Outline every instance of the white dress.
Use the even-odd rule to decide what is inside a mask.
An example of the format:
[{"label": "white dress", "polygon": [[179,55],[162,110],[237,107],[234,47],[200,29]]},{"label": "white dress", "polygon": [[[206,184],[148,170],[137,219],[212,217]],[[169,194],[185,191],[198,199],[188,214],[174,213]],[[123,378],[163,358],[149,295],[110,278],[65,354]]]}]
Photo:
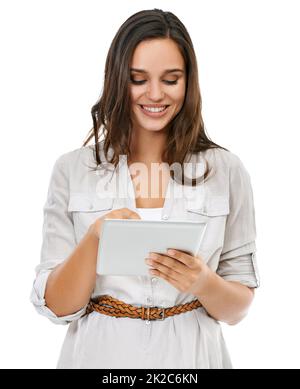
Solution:
[{"label": "white dress", "polygon": [[[93,221],[114,209],[127,207],[139,213],[143,219],[169,220],[206,220],[208,224],[199,254],[211,269],[226,280],[234,280],[248,286],[257,288],[260,284],[256,258],[256,248],[255,241],[256,233],[252,189],[249,174],[240,160],[235,154],[219,149],[207,150],[204,154],[210,164],[216,168],[217,173],[206,186],[206,194],[203,198],[199,192],[190,192],[194,198],[168,196],[170,189],[180,189],[180,185],[171,180],[163,208],[157,209],[138,209],[132,196],[133,188],[127,164],[123,165],[117,173],[122,183],[120,190],[124,189],[124,184],[128,183],[131,196],[122,198],[100,198],[95,195],[95,187],[102,179],[87,172],[87,162],[90,167],[93,160],[92,146],[74,150],[59,157],[54,166],[44,209],[43,239],[40,262],[36,268],[36,277],[33,283],[30,299],[37,311],[56,324],[69,325],[60,353],[56,368],[181,368],[185,369],[196,368],[233,368],[223,335],[221,323],[210,316],[203,306],[191,311],[168,317],[161,321],[149,321],[124,317],[117,318],[94,312],[84,316],[86,305],[78,311],[63,317],[58,317],[45,304],[44,295],[47,279],[52,269],[70,255]],[[181,292],[161,278],[150,276],[119,276],[97,275],[95,287],[91,297],[108,294],[135,306],[158,306],[169,307],[194,300],[195,296]]]}]

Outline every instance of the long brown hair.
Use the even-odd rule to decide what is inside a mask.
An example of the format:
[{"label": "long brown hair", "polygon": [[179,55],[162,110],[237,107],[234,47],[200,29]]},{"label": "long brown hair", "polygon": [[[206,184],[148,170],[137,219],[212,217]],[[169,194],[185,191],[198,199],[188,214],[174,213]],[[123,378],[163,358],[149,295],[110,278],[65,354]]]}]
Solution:
[{"label": "long brown hair", "polygon": [[[182,167],[189,153],[196,153],[212,148],[221,148],[228,151],[227,149],[213,142],[206,134],[201,112],[202,104],[198,78],[198,70],[196,57],[191,39],[183,23],[171,12],[166,12],[156,8],[151,10],[143,10],[132,15],[121,25],[112,42],[106,58],[104,84],[102,94],[91,110],[93,126],[83,144],[84,147],[94,135],[95,143],[95,153],[96,167],[101,164],[98,139],[100,128],[104,137],[104,145],[103,149],[106,160],[117,167],[120,155],[131,156],[130,143],[132,133],[131,110],[131,100],[129,88],[130,72],[130,64],[136,46],[143,40],[170,38],[176,43],[184,59],[187,78],[185,98],[183,105],[180,111],[167,126],[167,139],[162,159],[170,165],[177,161]],[[206,169],[202,176],[190,180],[181,175],[176,177],[176,181],[194,186],[199,183],[199,178],[205,181],[211,171],[206,162]],[[111,146],[113,150],[112,160],[108,160],[108,151]],[[175,179],[173,169],[169,174]]]}]

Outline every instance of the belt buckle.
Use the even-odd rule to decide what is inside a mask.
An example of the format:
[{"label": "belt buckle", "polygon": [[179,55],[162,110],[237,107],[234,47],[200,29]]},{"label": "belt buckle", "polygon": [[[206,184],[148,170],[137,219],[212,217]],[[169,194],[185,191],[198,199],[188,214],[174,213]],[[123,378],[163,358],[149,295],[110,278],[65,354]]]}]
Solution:
[{"label": "belt buckle", "polygon": [[160,308],[162,310],[159,314],[161,315],[161,317],[157,319],[153,319],[156,320],[161,321],[165,319],[165,308],[161,306],[155,306],[155,308]]},{"label": "belt buckle", "polygon": [[[149,320],[153,321],[151,320],[157,320],[161,321],[165,319],[165,307],[159,306],[147,306],[146,308],[145,306],[146,312],[146,319],[143,320],[151,321]],[[161,312],[159,313],[161,316],[160,318],[150,319],[150,312],[151,308],[157,308],[161,309]]]},{"label": "belt buckle", "polygon": [[156,320],[160,320],[160,321],[165,319],[166,315],[165,317],[165,308],[163,307],[158,306],[158,307],[155,308],[160,308],[162,310],[160,314],[162,314],[160,319],[156,319]]}]

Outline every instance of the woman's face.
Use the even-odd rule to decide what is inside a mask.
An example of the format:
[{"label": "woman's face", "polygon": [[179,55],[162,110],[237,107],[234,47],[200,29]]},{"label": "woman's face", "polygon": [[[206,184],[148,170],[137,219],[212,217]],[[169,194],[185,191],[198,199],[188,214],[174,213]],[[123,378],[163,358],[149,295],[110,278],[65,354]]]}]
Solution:
[{"label": "woman's face", "polygon": [[[174,40],[168,39],[156,39],[140,42],[134,52],[130,70],[131,77],[130,84],[130,88],[132,103],[132,120],[134,128],[140,128],[150,131],[158,131],[166,127],[171,120],[175,117],[182,107],[185,95],[186,81],[186,77],[184,60]],[[145,110],[142,106],[164,108],[167,104],[168,107],[162,112],[150,112]],[[176,71],[168,72],[166,71],[176,69]]]}]

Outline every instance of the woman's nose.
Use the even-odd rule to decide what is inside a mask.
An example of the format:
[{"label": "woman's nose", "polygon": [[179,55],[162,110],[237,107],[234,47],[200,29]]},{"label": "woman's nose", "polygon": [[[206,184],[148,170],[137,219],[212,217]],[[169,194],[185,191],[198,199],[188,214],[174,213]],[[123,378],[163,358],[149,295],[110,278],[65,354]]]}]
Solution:
[{"label": "woman's nose", "polygon": [[163,86],[158,82],[150,82],[148,87],[147,94],[148,97],[153,100],[158,100],[164,97],[164,95]]}]

